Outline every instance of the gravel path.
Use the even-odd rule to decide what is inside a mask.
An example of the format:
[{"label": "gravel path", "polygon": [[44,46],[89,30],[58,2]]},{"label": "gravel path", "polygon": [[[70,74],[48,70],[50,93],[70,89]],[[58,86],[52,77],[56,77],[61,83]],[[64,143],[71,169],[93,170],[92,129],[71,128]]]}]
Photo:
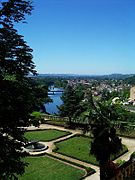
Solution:
[{"label": "gravel path", "polygon": [[[65,156],[57,153],[53,152],[53,149],[55,149],[55,147],[54,143],[57,142],[61,141],[62,140],[67,139],[77,134],[82,134],[82,131],[80,130],[76,130],[66,129],[63,127],[56,126],[52,125],[45,124],[41,124],[39,128],[32,126],[27,128],[28,130],[45,129],[57,129],[59,130],[71,132],[72,134],[66,136],[49,142],[41,142],[43,143],[49,147],[46,151],[49,155],[50,154],[55,155],[57,157],[61,157],[59,158],[65,159],[71,162],[75,162],[79,164],[81,164],[87,167],[90,167],[96,170],[96,173],[92,175],[85,178],[85,180],[100,180],[99,175],[99,167],[95,166],[91,164],[80,161],[76,159]],[[122,136],[122,143],[127,146],[127,147],[129,151],[120,157],[115,160],[114,162],[116,162],[118,159],[125,160],[127,161],[130,157],[131,153],[135,151],[135,139],[127,138],[123,138]]]}]

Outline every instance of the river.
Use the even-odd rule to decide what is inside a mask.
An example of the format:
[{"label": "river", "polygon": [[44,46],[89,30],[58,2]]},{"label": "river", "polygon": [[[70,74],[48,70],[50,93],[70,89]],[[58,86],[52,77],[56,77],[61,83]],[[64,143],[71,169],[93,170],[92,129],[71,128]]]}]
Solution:
[{"label": "river", "polygon": [[[50,103],[45,104],[46,111],[50,114],[58,114],[59,112],[58,108],[56,107],[59,106],[63,103],[60,97],[62,96],[62,92],[56,92],[55,94],[50,94],[48,95],[53,101],[54,102]],[[57,91],[62,90],[57,88],[52,87],[49,89],[52,90]]]}]

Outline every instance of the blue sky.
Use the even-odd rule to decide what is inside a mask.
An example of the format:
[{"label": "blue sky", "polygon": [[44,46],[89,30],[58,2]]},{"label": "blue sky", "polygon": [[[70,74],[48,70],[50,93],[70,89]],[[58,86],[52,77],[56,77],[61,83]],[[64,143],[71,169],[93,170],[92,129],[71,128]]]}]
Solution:
[{"label": "blue sky", "polygon": [[121,73],[125,74],[130,73],[135,73],[135,4],[135,0],[33,0],[34,9],[32,15],[27,18],[28,24],[24,24],[18,25],[18,29],[21,34],[24,35],[25,39],[34,51],[33,52],[33,60],[36,64],[36,68],[39,73],[58,73],[87,74],[102,74]]}]

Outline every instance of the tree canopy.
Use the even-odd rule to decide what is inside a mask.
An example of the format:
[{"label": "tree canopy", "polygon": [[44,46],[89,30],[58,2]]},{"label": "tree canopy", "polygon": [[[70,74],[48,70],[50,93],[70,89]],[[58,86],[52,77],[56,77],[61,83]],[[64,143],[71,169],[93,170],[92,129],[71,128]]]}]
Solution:
[{"label": "tree canopy", "polygon": [[23,162],[22,158],[25,154],[21,152],[23,143],[26,141],[24,137],[24,131],[19,127],[24,127],[29,125],[33,122],[30,122],[30,114],[35,110],[37,110],[44,101],[47,96],[47,88],[40,86],[27,76],[31,73],[35,75],[36,73],[35,66],[32,60],[32,50],[27,44],[23,36],[19,34],[15,28],[14,23],[18,23],[25,20],[25,15],[31,14],[32,6],[31,1],[23,0],[2,0],[0,3],[0,108],[0,147],[0,179],[15,179],[17,174],[23,174],[26,163]]},{"label": "tree canopy", "polygon": [[74,114],[77,110],[79,106],[80,97],[79,99],[80,94],[76,92],[76,91],[72,86],[68,85],[65,89],[63,94],[61,98],[63,102],[63,103],[59,108],[60,116],[67,117],[69,118],[69,126],[72,127],[71,123],[72,121],[72,117],[73,119]]}]

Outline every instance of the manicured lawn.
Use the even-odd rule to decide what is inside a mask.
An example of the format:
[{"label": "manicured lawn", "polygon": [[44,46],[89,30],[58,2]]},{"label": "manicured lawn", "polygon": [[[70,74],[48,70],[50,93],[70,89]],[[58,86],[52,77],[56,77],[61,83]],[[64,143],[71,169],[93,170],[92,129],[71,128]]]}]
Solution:
[{"label": "manicured lawn", "polygon": [[74,167],[68,166],[70,165],[64,164],[64,163],[54,159],[52,159],[46,156],[41,156],[43,157],[30,157],[26,158],[26,162],[30,163],[29,164],[29,165],[26,169],[26,170],[25,174],[21,177],[19,177],[19,180],[78,180],[85,175],[85,171],[78,169]]},{"label": "manicured lawn", "polygon": [[50,141],[64,136],[70,134],[69,132],[63,131],[53,129],[50,129],[46,130],[30,131],[26,132],[25,136],[28,140],[32,140],[45,141]]},{"label": "manicured lawn", "polygon": [[[97,162],[95,157],[91,154],[90,153],[89,154],[90,150],[91,139],[87,137],[81,136],[75,136],[71,138],[54,144],[56,145],[56,150],[55,150],[57,153],[64,154],[64,155],[72,157],[80,160],[83,161],[97,165],[98,165],[98,162]],[[121,154],[127,150],[127,147],[126,150],[124,146],[124,150],[119,153]],[[118,154],[117,157],[119,156]]]}]

